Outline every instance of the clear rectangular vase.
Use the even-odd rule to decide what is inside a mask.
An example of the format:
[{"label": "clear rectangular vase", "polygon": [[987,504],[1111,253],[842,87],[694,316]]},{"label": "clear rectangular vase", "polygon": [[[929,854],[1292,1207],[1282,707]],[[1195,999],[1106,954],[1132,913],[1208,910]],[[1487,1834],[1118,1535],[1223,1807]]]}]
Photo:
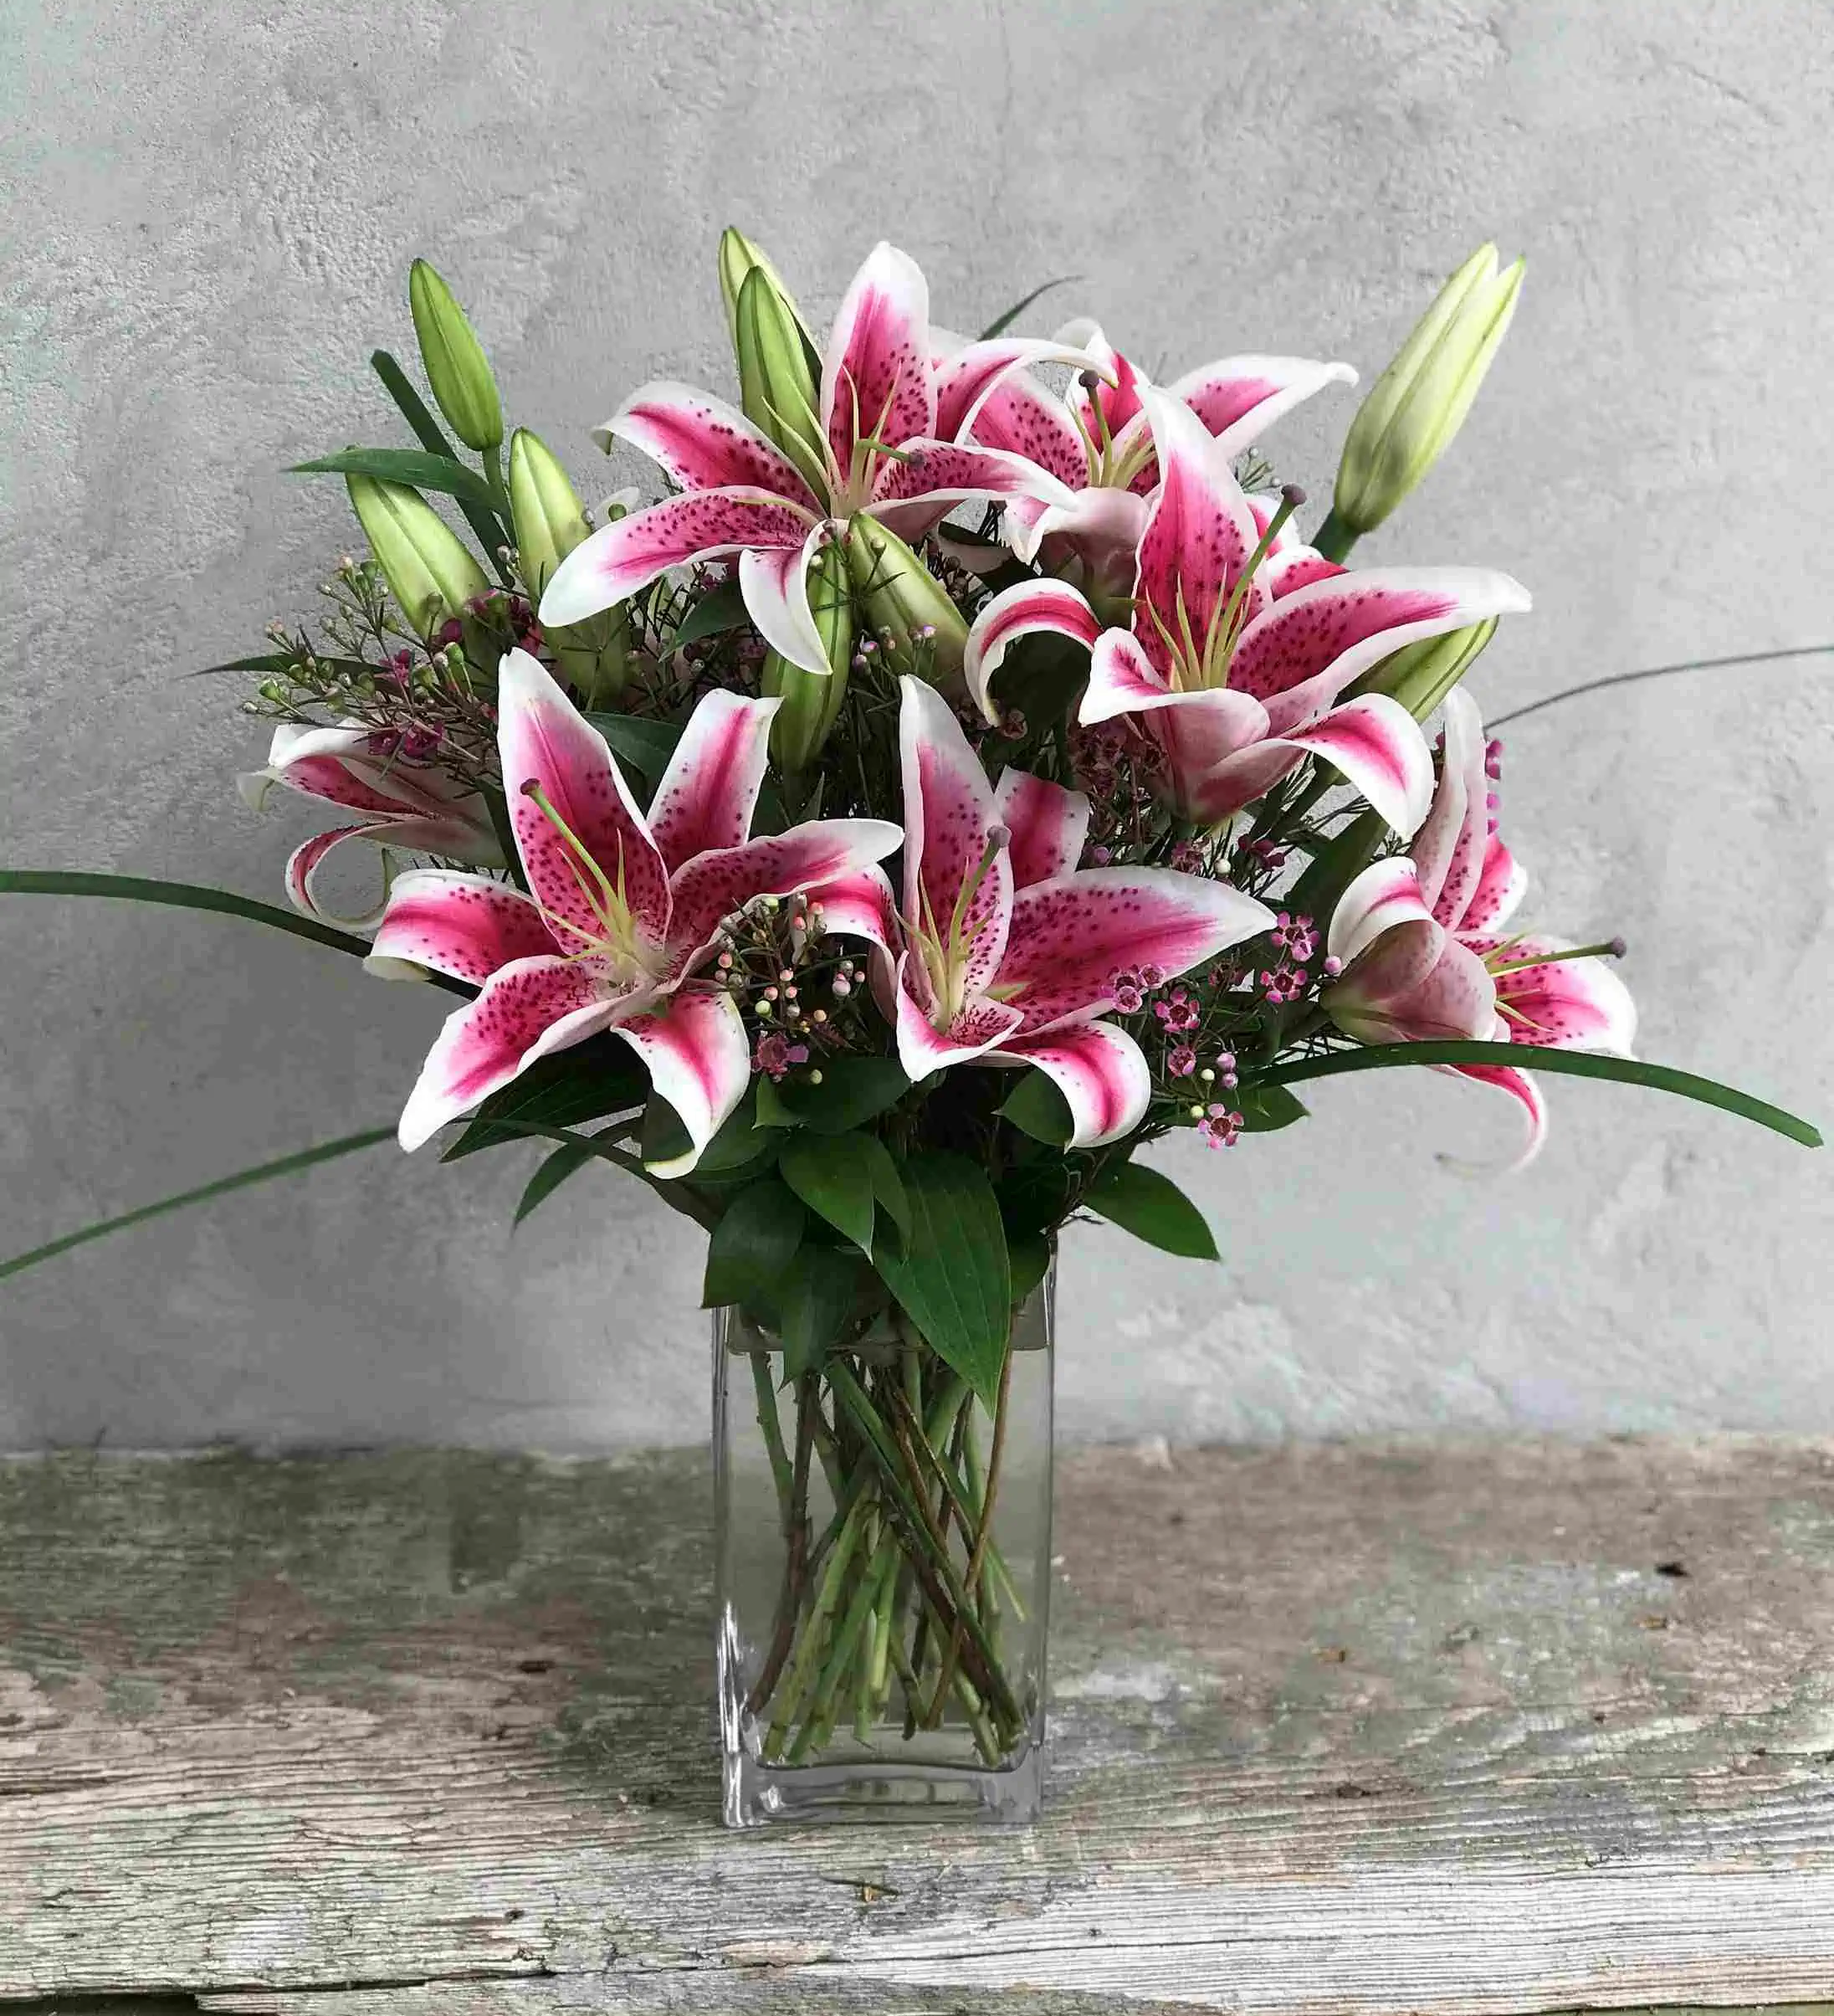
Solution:
[{"label": "clear rectangular vase", "polygon": [[889,1318],[799,1380],[786,1381],[781,1345],[733,1308],[716,1311],[714,1322],[719,1698],[726,1824],[744,1829],[776,1820],[921,1818],[941,1810],[1010,1822],[1034,1819],[1042,1799],[1052,1490],[1053,1275],[1014,1311],[1007,1350],[991,1401],[978,1396],[900,1319]]}]

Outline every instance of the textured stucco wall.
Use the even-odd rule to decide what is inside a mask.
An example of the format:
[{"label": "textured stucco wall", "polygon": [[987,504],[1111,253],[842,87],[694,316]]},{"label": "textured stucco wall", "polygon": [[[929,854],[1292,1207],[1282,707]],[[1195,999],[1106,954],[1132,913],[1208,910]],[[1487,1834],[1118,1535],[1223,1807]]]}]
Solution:
[{"label": "textured stucco wall", "polygon": [[[479,315],[512,405],[600,482],[587,432],[643,375],[725,382],[713,238],[729,218],[755,231],[823,314],[873,239],[889,234],[930,270],[939,319],[968,326],[1053,272],[1148,363],[1173,368],[1241,347],[1317,351],[1378,368],[1437,275],[1486,234],[1531,254],[1516,331],[1452,461],[1365,557],[1505,564],[1539,598],[1486,659],[1477,690],[1494,711],[1597,670],[1803,640],[1834,628],[1825,559],[1834,412],[1827,392],[1834,13],[1825,0],[1604,0],[1580,7],[1470,0],[692,1],[8,2],[0,10],[0,859],[163,872],[271,895],[298,817],[252,818],[230,788],[262,740],[192,668],[254,646],[267,618],[296,612],[347,538],[339,493],[275,473],[305,454],[390,430],[365,354],[409,342],[401,287],[412,253],[433,254]],[[1828,1164],[1713,1115],[1627,1090],[1550,1085],[1556,1138],[1537,1168],[1498,1186],[1457,1166],[1508,1145],[1503,1103],[1444,1080],[1402,1075],[1319,1090],[1311,1123],[1228,1156],[1171,1156],[1222,1227],[1226,1266],[1163,1265],[1105,1229],[1079,1234],[1066,1262],[1063,1407],[1070,1433],[1273,1436],[1399,1427],[1833,1426]],[[0,1302],[0,1445],[453,1438],[571,1446],[699,1434],[705,1382],[692,1241],[647,1195],[587,1175],[512,1240],[505,1218],[533,1150],[446,1170],[384,1152],[98,1247],[8,1286]],[[1509,738],[1507,817],[1535,877],[1532,916],[1579,934],[1626,933],[1650,1054],[1731,1076],[1831,1115],[1829,667],[1814,663],[1638,689],[1539,717]],[[0,900],[0,1251],[283,1149],[393,1116],[441,1004],[251,929],[165,912]],[[1350,401],[1339,394],[1275,435],[1283,471],[1324,491]]]}]

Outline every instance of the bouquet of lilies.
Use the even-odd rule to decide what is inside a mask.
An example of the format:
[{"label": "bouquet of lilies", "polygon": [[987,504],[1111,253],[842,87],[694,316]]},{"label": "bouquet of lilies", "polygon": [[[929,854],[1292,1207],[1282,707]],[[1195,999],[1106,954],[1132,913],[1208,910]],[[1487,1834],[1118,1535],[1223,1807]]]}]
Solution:
[{"label": "bouquet of lilies", "polygon": [[[188,903],[285,927],[453,998],[404,1105],[399,1143],[456,1157],[534,1139],[548,1144],[517,1218],[592,1164],[615,1164],[708,1230],[707,1303],[735,1309],[774,1353],[770,1382],[794,1398],[799,1461],[773,1449],[786,1531],[802,1531],[778,1639],[750,1691],[778,1755],[807,1755],[856,1690],[862,1717],[896,1669],[913,1727],[955,1701],[990,1759],[1008,1749],[1024,1716],[987,1630],[993,1480],[961,1458],[967,1409],[999,1420],[1014,1313],[1040,1285],[1064,1223],[1087,1211],[1176,1254],[1216,1257],[1202,1213],[1142,1152],[1175,1131],[1222,1148],[1301,1119],[1300,1082],[1360,1069],[1432,1065],[1509,1096],[1529,1156],[1543,1140],[1542,1073],[1628,1078],[1709,1101],[1813,1143],[1806,1125],[1727,1087],[1637,1060],[1618,943],[1574,945],[1519,918],[1526,877],[1498,826],[1498,749],[1460,682],[1527,592],[1485,567],[1347,567],[1350,548],[1409,494],[1458,428],[1511,318],[1521,274],[1485,248],[1453,276],[1354,418],[1329,513],[1307,537],[1303,492],[1277,482],[1262,443],[1297,403],[1355,376],[1346,364],[1244,354],[1157,384],[1086,321],[1041,339],[1007,332],[1028,302],[971,341],[935,326],[924,274],[889,244],[870,253],[821,342],[767,259],[729,230],[718,263],[736,362],[738,402],[670,382],[645,384],[599,430],[653,462],[667,494],[587,508],[557,456],[527,428],[509,435],[484,349],[438,274],[416,264],[410,305],[435,413],[386,352],[373,361],[419,445],[346,450],[305,466],[343,476],[367,551],[338,565],[315,629],[274,628],[248,708],[276,724],[252,803],[284,792],[338,812],[286,864],[290,911],[182,885],[18,870],[0,888]],[[829,1591],[807,1501],[812,1446],[858,1529],[848,1574]],[[368,859],[374,903],[341,913],[326,870]],[[372,1144],[374,1131],[288,1157],[208,1191]],[[856,1614],[862,1658],[836,1649]]]}]

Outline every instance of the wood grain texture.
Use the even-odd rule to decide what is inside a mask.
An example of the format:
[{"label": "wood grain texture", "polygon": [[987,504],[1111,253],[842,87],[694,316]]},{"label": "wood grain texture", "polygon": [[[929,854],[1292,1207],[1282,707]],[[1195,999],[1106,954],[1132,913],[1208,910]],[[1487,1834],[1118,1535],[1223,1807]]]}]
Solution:
[{"label": "wood grain texture", "polygon": [[571,2011],[1088,2011],[1472,2012],[1816,2000],[1834,1992],[1834,1444],[1739,1440],[1697,1444],[1342,1445],[1256,1453],[1089,1449],[1061,1463],[1053,1770],[1048,1820],[1029,1832],[935,1825],[725,1834],[715,1822],[706,1469],[693,1454],[577,1464],[434,1452],[290,1460],[59,1457],[0,1464],[0,1998],[192,1994],[228,2016],[569,2016]]}]

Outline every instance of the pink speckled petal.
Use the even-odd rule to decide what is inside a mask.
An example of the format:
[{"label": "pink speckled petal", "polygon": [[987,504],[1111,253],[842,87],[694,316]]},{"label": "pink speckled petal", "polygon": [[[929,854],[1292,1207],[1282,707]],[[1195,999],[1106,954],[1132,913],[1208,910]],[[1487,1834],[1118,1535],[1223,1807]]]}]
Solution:
[{"label": "pink speckled petal", "polygon": [[764,641],[797,667],[825,675],[832,671],[822,636],[815,623],[807,592],[807,573],[819,544],[829,536],[825,523],[811,527],[801,548],[749,549],[740,556],[739,575],[741,593],[748,613]]},{"label": "pink speckled petal", "polygon": [[761,488],[728,488],[687,493],[599,527],[562,560],[540,601],[540,619],[546,627],[564,626],[581,621],[628,598],[673,567],[750,549],[800,549],[807,540],[814,516],[808,509]]},{"label": "pink speckled petal", "polygon": [[1493,931],[1504,926],[1516,911],[1527,889],[1528,875],[1498,834],[1492,834],[1488,839],[1482,872],[1458,925],[1466,932]]},{"label": "pink speckled petal", "polygon": [[935,436],[937,406],[930,331],[927,283],[913,259],[883,241],[869,255],[850,285],[836,316],[824,360],[821,391],[821,420],[840,471],[849,471],[857,440],[868,435],[896,448],[913,439]]},{"label": "pink speckled petal", "polygon": [[1411,836],[1427,816],[1433,791],[1432,758],[1420,728],[1406,709],[1387,696],[1370,695],[1340,705],[1303,731],[1269,739],[1275,745],[1316,756],[1337,770],[1400,836]]},{"label": "pink speckled petal", "polygon": [[1065,398],[1068,408],[1081,419],[1090,439],[1099,444],[1104,437],[1096,418],[1098,407],[1109,439],[1120,435],[1141,411],[1142,394],[1150,381],[1109,342],[1099,326],[1085,317],[1070,321],[1058,333],[1059,340],[1082,351],[1101,380],[1093,398],[1078,380],[1073,382]]},{"label": "pink speckled petal", "polygon": [[366,969],[391,977],[428,969],[480,986],[500,968],[520,960],[556,955],[556,943],[535,904],[512,885],[485,877],[437,869],[418,869],[402,874],[392,883]]},{"label": "pink speckled petal", "polygon": [[530,892],[548,915],[568,952],[602,941],[605,934],[598,912],[605,900],[597,879],[523,787],[530,781],[539,783],[551,806],[628,906],[638,929],[655,945],[667,936],[670,910],[667,869],[604,738],[583,717],[541,664],[527,653],[516,649],[505,655],[499,673],[498,745],[509,815]]},{"label": "pink speckled petal", "polygon": [[971,343],[939,362],[935,374],[937,408],[934,432],[939,439],[953,443],[967,438],[971,431],[988,446],[1011,445],[984,439],[976,425],[987,402],[997,394],[1016,372],[1037,363],[1056,362],[1085,367],[1093,361],[1079,346],[1053,341],[1004,336]]},{"label": "pink speckled petal", "polygon": [[1016,890],[1073,870],[1078,864],[1091,823],[1091,803],[1087,795],[1012,767],[1002,774],[996,790],[996,816],[1010,833],[1009,853]]},{"label": "pink speckled petal", "polygon": [[947,700],[924,681],[903,676],[899,726],[904,823],[903,913],[910,926],[947,937],[963,886],[980,872],[979,884],[963,915],[962,929],[967,941],[962,964],[966,993],[983,992],[1000,967],[1012,902],[1012,869],[1003,845],[981,873],[991,838],[1002,831],[993,788]]},{"label": "pink speckled petal", "polygon": [[594,439],[608,452],[613,437],[632,443],[656,461],[679,488],[688,491],[734,487],[771,492],[812,510],[817,501],[796,465],[737,408],[711,395],[681,383],[659,380],[641,387],[605,425],[594,430]]},{"label": "pink speckled petal", "polygon": [[1350,571],[1309,546],[1297,546],[1272,551],[1263,564],[1264,578],[1270,595],[1276,601],[1317,582],[1332,579]]},{"label": "pink speckled petal", "polygon": [[691,1173],[705,1147],[743,1099],[751,1071],[750,1042],[738,1006],[723,989],[686,987],[669,997],[656,1012],[621,1018],[612,1024],[616,1034],[633,1047],[648,1067],[654,1090],[676,1111],[689,1136],[690,1149],[679,1158],[648,1164],[651,1175],[672,1178]]},{"label": "pink speckled petal", "polygon": [[905,953],[898,959],[895,980],[896,1038],[899,1062],[913,1083],[935,1072],[976,1059],[1001,1044],[1019,1027],[1022,1018],[1017,1010],[997,1003],[971,998],[945,1031],[935,1029],[914,990],[920,982],[921,968],[914,954]]},{"label": "pink speckled petal", "polygon": [[1151,1075],[1145,1059],[1132,1036],[1112,1023],[1097,1020],[1053,1029],[1051,1033],[1012,1040],[998,1054],[997,1061],[1023,1061],[1045,1072],[1063,1094],[1073,1120],[1069,1146],[1080,1148],[1099,1147],[1130,1133],[1144,1117],[1151,1097]]},{"label": "pink speckled petal", "polygon": [[1265,428],[1329,382],[1355,385],[1358,375],[1350,365],[1283,357],[1240,356],[1199,367],[1181,377],[1166,387],[1168,393],[1189,406],[1227,456],[1236,456],[1253,444]]},{"label": "pink speckled petal", "polygon": [[398,1136],[403,1149],[414,1152],[448,1124],[544,1056],[580,1042],[608,1025],[619,1014],[623,996],[591,962],[549,957],[525,958],[498,970],[475,998],[447,1017],[402,1116]]},{"label": "pink speckled petal", "polygon": [[1023,1011],[1028,1033],[1067,1019],[1084,1019],[1113,1007],[1113,980],[1119,971],[1153,963],[1174,977],[1273,926],[1273,915],[1263,905],[1227,885],[1170,869],[1115,867],[1077,871],[1021,890],[1015,897],[1007,949],[996,977],[1000,995]]},{"label": "pink speckled petal", "polygon": [[704,851],[735,847],[745,839],[766,769],[770,728],[777,704],[716,690],[701,698],[678,742],[651,803],[647,820],[651,836],[670,875]]},{"label": "pink speckled petal", "polygon": [[1444,702],[1444,747],[1439,778],[1427,818],[1409,849],[1419,871],[1422,896],[1439,921],[1449,928],[1457,929],[1481,880],[1488,835],[1484,736],[1481,716],[1474,701],[1462,689],[1453,689]]},{"label": "pink speckled petal", "polygon": [[964,500],[1032,497],[1055,505],[1067,502],[1073,493],[1053,475],[1022,457],[971,444],[919,440],[908,443],[904,459],[885,461],[875,480],[871,509],[875,516],[884,517],[894,506],[945,510]]},{"label": "pink speckled petal", "polygon": [[810,887],[807,893],[812,905],[820,904],[826,934],[861,937],[881,951],[894,952],[901,941],[894,892],[884,869],[875,864],[848,875]]},{"label": "pink speckled petal", "polygon": [[1046,566],[1057,567],[1070,557],[1082,563],[1083,580],[1119,599],[1131,597],[1139,550],[1150,511],[1147,497],[1107,485],[1093,485],[1072,493],[1067,503],[1041,505],[1027,499],[1010,500],[1003,516],[1002,535],[1017,558],[1030,562],[1042,557]]},{"label": "pink speckled petal", "polygon": [[1380,936],[1399,926],[1432,923],[1432,911],[1423,895],[1416,864],[1406,856],[1396,855],[1378,860],[1362,870],[1346,887],[1328,924],[1325,952],[1348,969]]},{"label": "pink speckled petal", "polygon": [[964,653],[964,676],[969,692],[990,724],[1000,717],[990,695],[991,682],[1010,646],[1025,635],[1040,632],[1055,633],[1090,647],[1103,633],[1101,622],[1079,592],[1065,582],[1043,580],[1021,582],[996,596],[980,613],[970,630]]},{"label": "pink speckled petal", "polygon": [[1253,621],[1237,644],[1230,666],[1230,684],[1266,701],[1275,733],[1283,733],[1323,711],[1352,680],[1402,646],[1478,622],[1487,617],[1526,610],[1530,598],[1517,582],[1494,571],[1464,568],[1350,570],[1283,594]]},{"label": "pink speckled petal", "polygon": [[1596,957],[1565,958],[1560,941],[1541,936],[1524,936],[1511,942],[1463,936],[1463,941],[1479,955],[1494,954],[1504,965],[1529,958],[1543,958],[1545,962],[1498,975],[1495,982],[1497,1003],[1512,1042],[1540,1047],[1599,1050],[1631,1054],[1635,1040],[1637,1017],[1632,997],[1607,960]]},{"label": "pink speckled petal", "polygon": [[1002,382],[981,406],[971,425],[973,438],[981,444],[1022,456],[1050,472],[1073,490],[1086,484],[1089,476],[1089,454],[1061,400],[1044,390],[1027,374],[1019,373]]},{"label": "pink speckled petal", "polygon": [[1513,1098],[1522,1110],[1527,1123],[1527,1136],[1522,1149],[1502,1172],[1506,1174],[1525,1167],[1539,1152],[1546,1138],[1548,1124],[1545,1104],[1538,1083],[1529,1073],[1508,1066],[1473,1065],[1447,1067],[1449,1073],[1492,1086]]},{"label": "pink speckled petal", "polygon": [[317,893],[317,875],[327,858],[346,841],[358,838],[384,844],[392,839],[394,823],[387,822],[376,824],[337,828],[314,836],[298,846],[289,856],[284,871],[284,884],[289,898],[297,910],[318,921],[351,931],[372,928],[382,914],[382,900],[359,914],[345,915],[330,909]]}]

